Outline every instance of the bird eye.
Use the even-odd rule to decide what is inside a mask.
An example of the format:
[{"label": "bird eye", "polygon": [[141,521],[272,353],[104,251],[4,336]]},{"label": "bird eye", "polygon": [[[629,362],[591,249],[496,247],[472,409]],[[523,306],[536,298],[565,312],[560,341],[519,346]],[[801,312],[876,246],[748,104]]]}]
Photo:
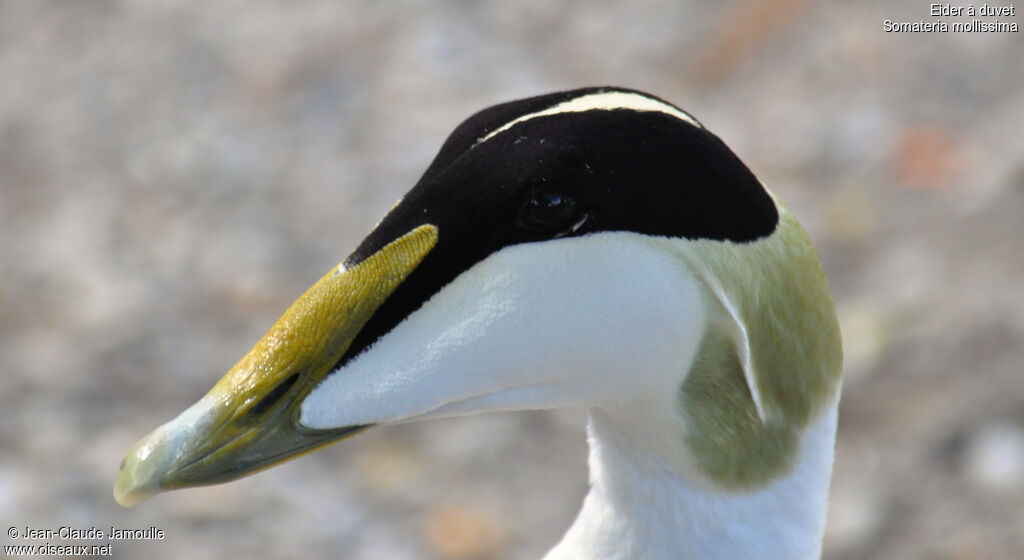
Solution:
[{"label": "bird eye", "polygon": [[574,217],[576,205],[572,199],[556,194],[544,194],[532,197],[522,208],[519,215],[519,224],[524,228],[537,231],[543,231],[557,228],[566,224]]}]

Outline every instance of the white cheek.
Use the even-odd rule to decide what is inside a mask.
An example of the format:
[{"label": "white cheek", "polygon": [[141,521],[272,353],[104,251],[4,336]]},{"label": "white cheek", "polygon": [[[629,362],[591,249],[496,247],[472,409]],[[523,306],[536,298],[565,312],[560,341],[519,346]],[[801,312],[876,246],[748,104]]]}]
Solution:
[{"label": "white cheek", "polygon": [[317,429],[497,410],[593,404],[678,389],[703,329],[703,310],[700,293],[690,272],[664,248],[673,241],[621,231],[504,248],[467,270],[363,353],[326,378],[302,403],[301,424]]}]

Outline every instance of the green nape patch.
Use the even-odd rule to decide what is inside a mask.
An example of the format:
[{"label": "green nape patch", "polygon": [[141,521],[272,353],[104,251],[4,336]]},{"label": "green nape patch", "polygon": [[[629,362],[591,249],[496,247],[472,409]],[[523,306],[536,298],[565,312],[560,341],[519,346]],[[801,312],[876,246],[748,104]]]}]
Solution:
[{"label": "green nape patch", "polygon": [[682,388],[682,408],[687,418],[685,439],[688,449],[695,455],[699,469],[714,482],[728,488],[741,489],[751,488],[789,472],[794,466],[798,448],[798,435],[795,427],[784,422],[772,421],[762,423],[745,379],[743,368],[733,339],[721,329],[710,329],[702,341],[692,369]]},{"label": "green nape patch", "polygon": [[685,251],[694,271],[702,278],[709,293],[711,322],[693,367],[682,387],[682,410],[687,418],[687,442],[705,475],[725,487],[752,488],[787,473],[795,466],[801,433],[835,398],[841,377],[842,352],[839,328],[827,282],[809,238],[781,204],[780,223],[774,234],[754,242],[740,244],[702,240],[689,243]]}]

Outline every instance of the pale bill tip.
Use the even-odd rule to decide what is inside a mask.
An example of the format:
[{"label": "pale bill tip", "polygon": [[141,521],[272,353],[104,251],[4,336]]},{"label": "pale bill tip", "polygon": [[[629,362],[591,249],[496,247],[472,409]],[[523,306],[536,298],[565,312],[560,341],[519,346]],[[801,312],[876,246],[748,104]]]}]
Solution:
[{"label": "pale bill tip", "polygon": [[162,479],[171,466],[173,457],[177,455],[176,439],[173,435],[172,422],[159,428],[135,444],[122,461],[114,487],[114,498],[122,506],[131,507],[162,491]]}]

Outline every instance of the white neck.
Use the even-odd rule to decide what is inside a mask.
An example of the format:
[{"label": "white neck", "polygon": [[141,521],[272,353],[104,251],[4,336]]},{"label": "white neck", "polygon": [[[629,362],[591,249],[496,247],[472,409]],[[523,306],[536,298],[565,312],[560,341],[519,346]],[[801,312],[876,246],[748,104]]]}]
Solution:
[{"label": "white neck", "polygon": [[792,473],[764,488],[747,493],[728,493],[697,484],[626,435],[612,416],[597,408],[591,409],[588,430],[591,489],[576,520],[561,542],[548,553],[544,560],[667,558],[720,559],[812,559],[820,556],[832,465],[838,406],[834,406],[808,429],[803,437],[801,461]]},{"label": "white neck", "polygon": [[[687,380],[707,384],[711,372],[710,404],[725,409],[744,405],[743,383],[756,405],[761,381],[751,374],[752,347],[724,289],[711,290],[706,284],[712,273],[693,269],[696,257],[680,256],[685,242],[625,232],[610,232],[511,247],[496,252],[464,272],[365,351],[318,384],[302,403],[301,424],[320,429],[411,421],[492,411],[590,405],[591,490],[575,523],[549,559],[673,558],[812,558],[819,555],[832,462],[838,395],[804,431],[792,473],[751,491],[723,490],[712,486],[703,459],[688,443],[687,421],[698,419],[705,424],[726,423],[707,438],[729,438],[734,416],[682,410],[703,393],[686,393]],[[806,422],[797,403],[789,418],[783,403],[768,411],[795,430]],[[736,436],[724,444],[746,450],[753,437]],[[776,473],[763,468],[748,480],[753,485]],[[788,363],[787,355],[768,357]],[[807,416],[819,408],[807,405]]]}]

